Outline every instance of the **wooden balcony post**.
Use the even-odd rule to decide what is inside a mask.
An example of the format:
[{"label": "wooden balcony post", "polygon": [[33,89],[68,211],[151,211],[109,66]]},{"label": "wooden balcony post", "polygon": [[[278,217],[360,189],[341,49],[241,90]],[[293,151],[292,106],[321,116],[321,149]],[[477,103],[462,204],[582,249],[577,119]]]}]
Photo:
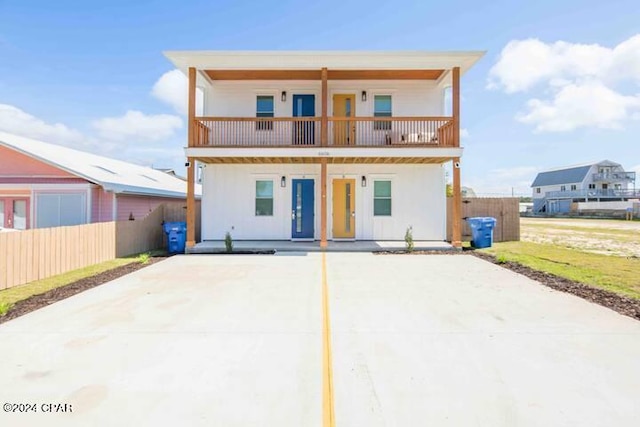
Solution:
[{"label": "wooden balcony post", "polygon": [[454,147],[460,147],[460,67],[454,67],[452,71],[452,105],[453,127],[454,125],[453,131]]},{"label": "wooden balcony post", "polygon": [[[187,207],[186,218],[187,228],[186,245],[188,248],[195,246],[195,159],[188,158],[189,165],[187,169]],[[195,110],[196,88],[196,68],[190,67],[188,71],[188,147],[195,147]]]},{"label": "wooden balcony post", "polygon": [[328,72],[327,68],[322,68],[321,72],[322,90],[322,105],[321,128],[321,146],[328,146],[328,81]]}]

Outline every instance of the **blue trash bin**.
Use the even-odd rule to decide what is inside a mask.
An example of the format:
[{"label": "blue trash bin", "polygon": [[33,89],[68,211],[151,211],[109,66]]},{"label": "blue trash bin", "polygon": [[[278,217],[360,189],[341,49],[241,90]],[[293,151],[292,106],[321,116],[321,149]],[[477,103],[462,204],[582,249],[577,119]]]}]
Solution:
[{"label": "blue trash bin", "polygon": [[492,217],[470,217],[472,218],[466,218],[471,230],[472,238],[471,245],[476,248],[486,248],[492,246],[493,238],[493,230],[496,224],[496,219]]},{"label": "blue trash bin", "polygon": [[165,222],[163,225],[163,229],[167,237],[167,251],[170,253],[184,253],[186,244],[186,222]]}]

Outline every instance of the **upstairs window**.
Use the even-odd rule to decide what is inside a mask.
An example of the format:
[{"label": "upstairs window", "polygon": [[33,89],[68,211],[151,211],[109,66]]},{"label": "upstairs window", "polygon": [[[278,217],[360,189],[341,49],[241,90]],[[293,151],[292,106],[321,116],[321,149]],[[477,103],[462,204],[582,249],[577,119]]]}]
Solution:
[{"label": "upstairs window", "polygon": [[560,187],[560,191],[566,191],[566,187],[567,186],[563,185]]},{"label": "upstairs window", "polygon": [[588,184],[588,188],[591,189],[596,189],[596,184],[592,183],[593,184]]},{"label": "upstairs window", "polygon": [[374,216],[391,216],[391,206],[392,202],[391,197],[391,181],[374,181]]},{"label": "upstairs window", "polygon": [[573,184],[573,186],[572,184],[570,188],[571,190],[572,191],[576,191],[577,189],[577,185]]},{"label": "upstairs window", "polygon": [[[390,95],[374,95],[374,117],[392,117],[392,99]],[[391,130],[391,121],[374,121],[374,130]]]},{"label": "upstairs window", "polygon": [[[274,96],[257,96],[256,113],[256,118],[274,117]],[[256,130],[273,130],[273,121],[257,121],[256,124]]]},{"label": "upstairs window", "polygon": [[540,187],[537,187],[536,189],[536,193],[539,194],[541,193],[541,191]]}]

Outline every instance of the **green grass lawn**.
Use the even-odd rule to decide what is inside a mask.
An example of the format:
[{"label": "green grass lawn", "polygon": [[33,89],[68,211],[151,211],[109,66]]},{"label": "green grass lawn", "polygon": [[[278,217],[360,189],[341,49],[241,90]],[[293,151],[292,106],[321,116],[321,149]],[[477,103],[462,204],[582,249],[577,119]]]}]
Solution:
[{"label": "green grass lawn", "polygon": [[147,263],[150,254],[142,254],[135,257],[120,258],[69,272],[45,279],[32,282],[0,291],[0,316],[4,315],[14,304],[31,296],[41,294],[50,290],[67,285],[81,279],[93,276],[108,270],[135,262]]},{"label": "green grass lawn", "polygon": [[606,256],[557,246],[550,244],[543,244],[528,242],[505,242],[503,243],[494,243],[493,248],[483,249],[482,252],[489,253],[503,260],[516,262],[534,269],[607,290],[640,300],[640,258],[634,257]]}]

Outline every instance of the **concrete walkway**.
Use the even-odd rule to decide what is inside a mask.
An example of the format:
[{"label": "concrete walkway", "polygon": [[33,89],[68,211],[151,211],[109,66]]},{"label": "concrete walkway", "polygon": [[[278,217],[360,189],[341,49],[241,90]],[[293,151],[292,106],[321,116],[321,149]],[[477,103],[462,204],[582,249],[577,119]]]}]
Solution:
[{"label": "concrete walkway", "polygon": [[[234,250],[241,251],[255,251],[298,252],[322,252],[319,241],[262,240],[260,241],[241,241],[234,241]],[[400,251],[405,250],[405,241],[360,241],[329,241],[325,252],[369,252],[392,251]],[[198,243],[193,247],[187,249],[188,253],[195,254],[213,254],[225,252],[225,242],[221,240],[219,241],[206,241]],[[414,250],[427,250],[429,251],[450,250],[454,249],[452,245],[446,242],[438,241],[414,241]]]},{"label": "concrete walkway", "polygon": [[[124,425],[321,426],[327,409],[322,393],[327,374],[323,369],[323,254],[288,253],[275,256],[178,256],[0,326],[0,402],[36,404],[38,413],[0,413],[0,426]],[[467,255],[412,256],[333,253],[325,255],[331,346],[331,398],[336,426],[486,425],[491,426],[635,426],[640,416],[637,393],[640,388],[640,323],[578,298],[551,290],[497,266]],[[71,403],[72,413],[42,413],[42,404]]]}]

